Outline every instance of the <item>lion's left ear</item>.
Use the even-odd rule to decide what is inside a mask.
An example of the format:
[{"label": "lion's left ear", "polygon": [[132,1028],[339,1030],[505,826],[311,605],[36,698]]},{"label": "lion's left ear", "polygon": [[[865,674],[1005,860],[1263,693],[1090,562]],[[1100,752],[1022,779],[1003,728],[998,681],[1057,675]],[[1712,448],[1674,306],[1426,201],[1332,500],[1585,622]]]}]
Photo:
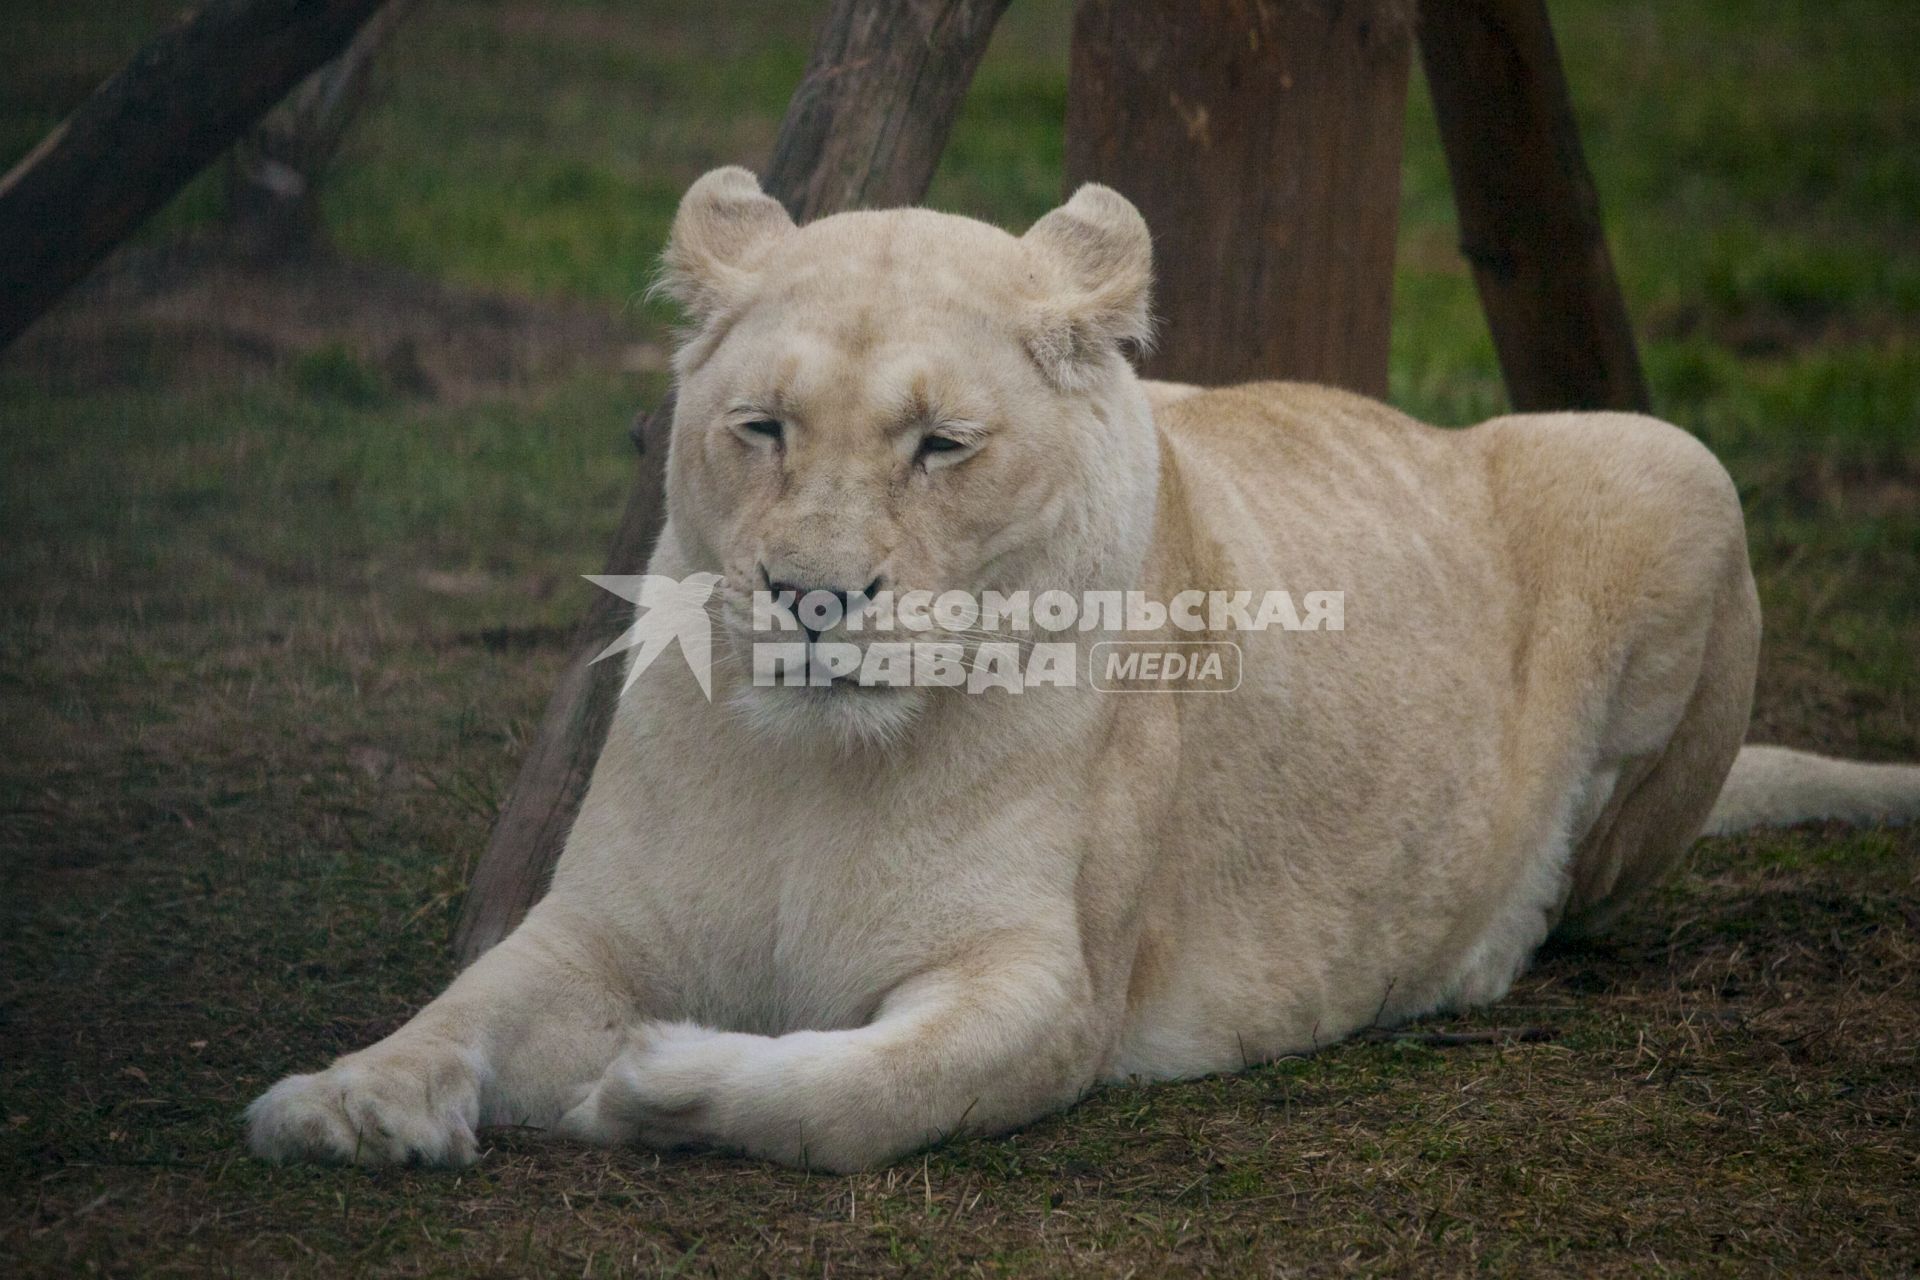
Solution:
[{"label": "lion's left ear", "polygon": [[1123,342],[1144,350],[1151,341],[1152,250],[1148,227],[1137,209],[1115,190],[1091,182],[1081,186],[1067,203],[1036,222],[1022,239],[1052,265],[1057,280],[1028,321],[1024,337],[1030,353],[1052,380],[1064,387],[1084,385]]},{"label": "lion's left ear", "polygon": [[711,171],[692,184],[679,205],[665,253],[659,288],[682,304],[702,325],[739,300],[752,284],[754,262],[771,242],[793,231],[795,225],[782,204],[763,192],[756,177],[743,167],[731,166]]}]

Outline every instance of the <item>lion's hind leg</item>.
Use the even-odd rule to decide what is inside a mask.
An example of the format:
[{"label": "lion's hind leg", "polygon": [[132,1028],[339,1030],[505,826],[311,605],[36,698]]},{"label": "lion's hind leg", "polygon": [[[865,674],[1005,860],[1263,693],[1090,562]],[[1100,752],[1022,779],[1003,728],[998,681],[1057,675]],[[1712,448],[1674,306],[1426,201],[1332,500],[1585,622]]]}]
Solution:
[{"label": "lion's hind leg", "polygon": [[1715,600],[1698,679],[1677,726],[1660,753],[1623,766],[1609,800],[1573,850],[1567,899],[1557,932],[1578,937],[1605,928],[1637,892],[1659,881],[1674,868],[1702,830],[1743,741],[1749,719],[1760,635],[1759,608],[1750,574],[1743,560],[1726,575]]},{"label": "lion's hind leg", "polygon": [[[1760,621],[1738,493],[1727,472],[1702,444],[1676,427],[1637,414],[1520,414],[1482,427],[1518,577],[1535,591],[1519,665],[1527,711],[1510,763],[1519,775],[1566,787],[1558,832],[1543,855],[1559,883],[1519,904],[1547,912],[1515,935],[1587,932],[1605,925],[1631,895],[1671,869],[1703,827],[1746,731],[1758,656]],[[1567,773],[1554,766],[1563,744],[1572,752]]]}]

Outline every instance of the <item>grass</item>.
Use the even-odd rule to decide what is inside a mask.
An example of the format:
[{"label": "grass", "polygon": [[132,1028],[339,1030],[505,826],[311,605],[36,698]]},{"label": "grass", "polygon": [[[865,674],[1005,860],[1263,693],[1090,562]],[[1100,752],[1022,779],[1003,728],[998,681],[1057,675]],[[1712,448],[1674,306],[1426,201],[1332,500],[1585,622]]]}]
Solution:
[{"label": "grass", "polygon": [[[384,1034],[444,981],[457,898],[556,671],[627,482],[626,417],[660,392],[658,375],[597,365],[476,400],[410,395],[345,335],[315,343],[266,379],[59,386],[17,359],[0,367],[0,1257],[13,1274],[946,1274],[1834,1272],[1895,1275],[1919,1269],[1920,837],[1822,826],[1701,843],[1690,872],[1645,902],[1601,947],[1550,953],[1504,1005],[1450,1026],[1551,1026],[1548,1042],[1460,1048],[1358,1042],[1217,1081],[1111,1091],[1009,1139],[962,1141],[869,1177],[814,1177],[716,1157],[578,1151],[509,1130],[467,1174],[266,1168],[239,1155],[235,1113],[265,1083]],[[1920,757],[1920,149],[1920,10],[1894,0],[1746,5],[1556,0],[1553,10],[1657,404],[1719,451],[1741,484],[1769,627],[1757,718],[1761,737],[1882,758]],[[598,304],[651,341],[665,317],[635,301],[681,188],[708,165],[761,158],[805,53],[810,6],[473,2],[430,7],[398,39],[383,98],[351,140],[327,213],[344,252],[469,287]],[[1397,403],[1444,423],[1500,409],[1498,372],[1455,237],[1434,128],[1418,83],[1411,98],[1392,384]],[[1058,198],[1064,6],[1027,2],[1010,12],[936,179],[932,202],[1018,226]],[[15,23],[14,65],[0,91],[0,151],[19,155],[173,8],[172,0],[113,0]],[[203,178],[149,234],[175,237],[218,211],[217,182]]]}]

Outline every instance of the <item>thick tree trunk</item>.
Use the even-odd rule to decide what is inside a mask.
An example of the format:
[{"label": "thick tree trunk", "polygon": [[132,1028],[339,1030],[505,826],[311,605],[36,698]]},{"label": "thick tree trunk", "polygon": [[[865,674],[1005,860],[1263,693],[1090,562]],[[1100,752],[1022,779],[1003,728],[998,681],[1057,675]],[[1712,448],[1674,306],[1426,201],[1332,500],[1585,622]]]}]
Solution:
[{"label": "thick tree trunk", "polygon": [[1649,398],[1603,231],[1595,189],[1585,162],[1566,82],[1543,0],[1421,0],[1419,41],[1452,179],[1459,216],[1463,252],[1471,265],[1514,409],[1604,408],[1647,410]]},{"label": "thick tree trunk", "polygon": [[[1007,0],[833,0],[804,78],[789,106],[762,185],[802,221],[850,208],[911,204],[923,197],[969,82]],[[605,739],[623,674],[619,661],[590,662],[615,635],[628,605],[601,592],[583,620],[566,670],[550,702],[467,894],[454,940],[458,959],[467,964],[507,934],[545,890]],[[670,400],[634,428],[642,451],[636,482],[605,565],[607,574],[642,572],[664,520],[663,474],[672,407]]]},{"label": "thick tree trunk", "polygon": [[299,82],[343,49],[383,0],[208,0],[198,11],[154,39],[0,181],[0,349],[16,336]]},{"label": "thick tree trunk", "polygon": [[227,226],[232,239],[249,257],[272,260],[311,251],[324,239],[319,204],[320,181],[339,150],[348,129],[371,97],[375,56],[404,17],[413,9],[417,0],[386,0],[340,55],[307,78],[232,148],[227,176]]},{"label": "thick tree trunk", "polygon": [[1211,384],[1284,376],[1334,384],[1378,395],[1385,394],[1405,100],[1412,56],[1411,0],[1081,0],[1075,20],[1066,132],[1068,187],[1093,179],[1115,187],[1139,206],[1154,234],[1162,342],[1145,367],[1155,376]]}]

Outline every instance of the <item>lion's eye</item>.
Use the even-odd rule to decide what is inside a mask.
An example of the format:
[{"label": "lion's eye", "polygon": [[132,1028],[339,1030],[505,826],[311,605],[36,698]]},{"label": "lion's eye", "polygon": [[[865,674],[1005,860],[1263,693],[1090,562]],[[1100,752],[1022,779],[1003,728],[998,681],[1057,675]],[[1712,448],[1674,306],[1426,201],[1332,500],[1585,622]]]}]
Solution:
[{"label": "lion's eye", "polygon": [[919,453],[923,459],[932,455],[958,452],[968,448],[967,442],[937,434],[931,434],[920,440]]},{"label": "lion's eye", "polygon": [[737,429],[740,433],[778,442],[783,439],[783,428],[781,423],[774,419],[755,419],[738,424]]}]

